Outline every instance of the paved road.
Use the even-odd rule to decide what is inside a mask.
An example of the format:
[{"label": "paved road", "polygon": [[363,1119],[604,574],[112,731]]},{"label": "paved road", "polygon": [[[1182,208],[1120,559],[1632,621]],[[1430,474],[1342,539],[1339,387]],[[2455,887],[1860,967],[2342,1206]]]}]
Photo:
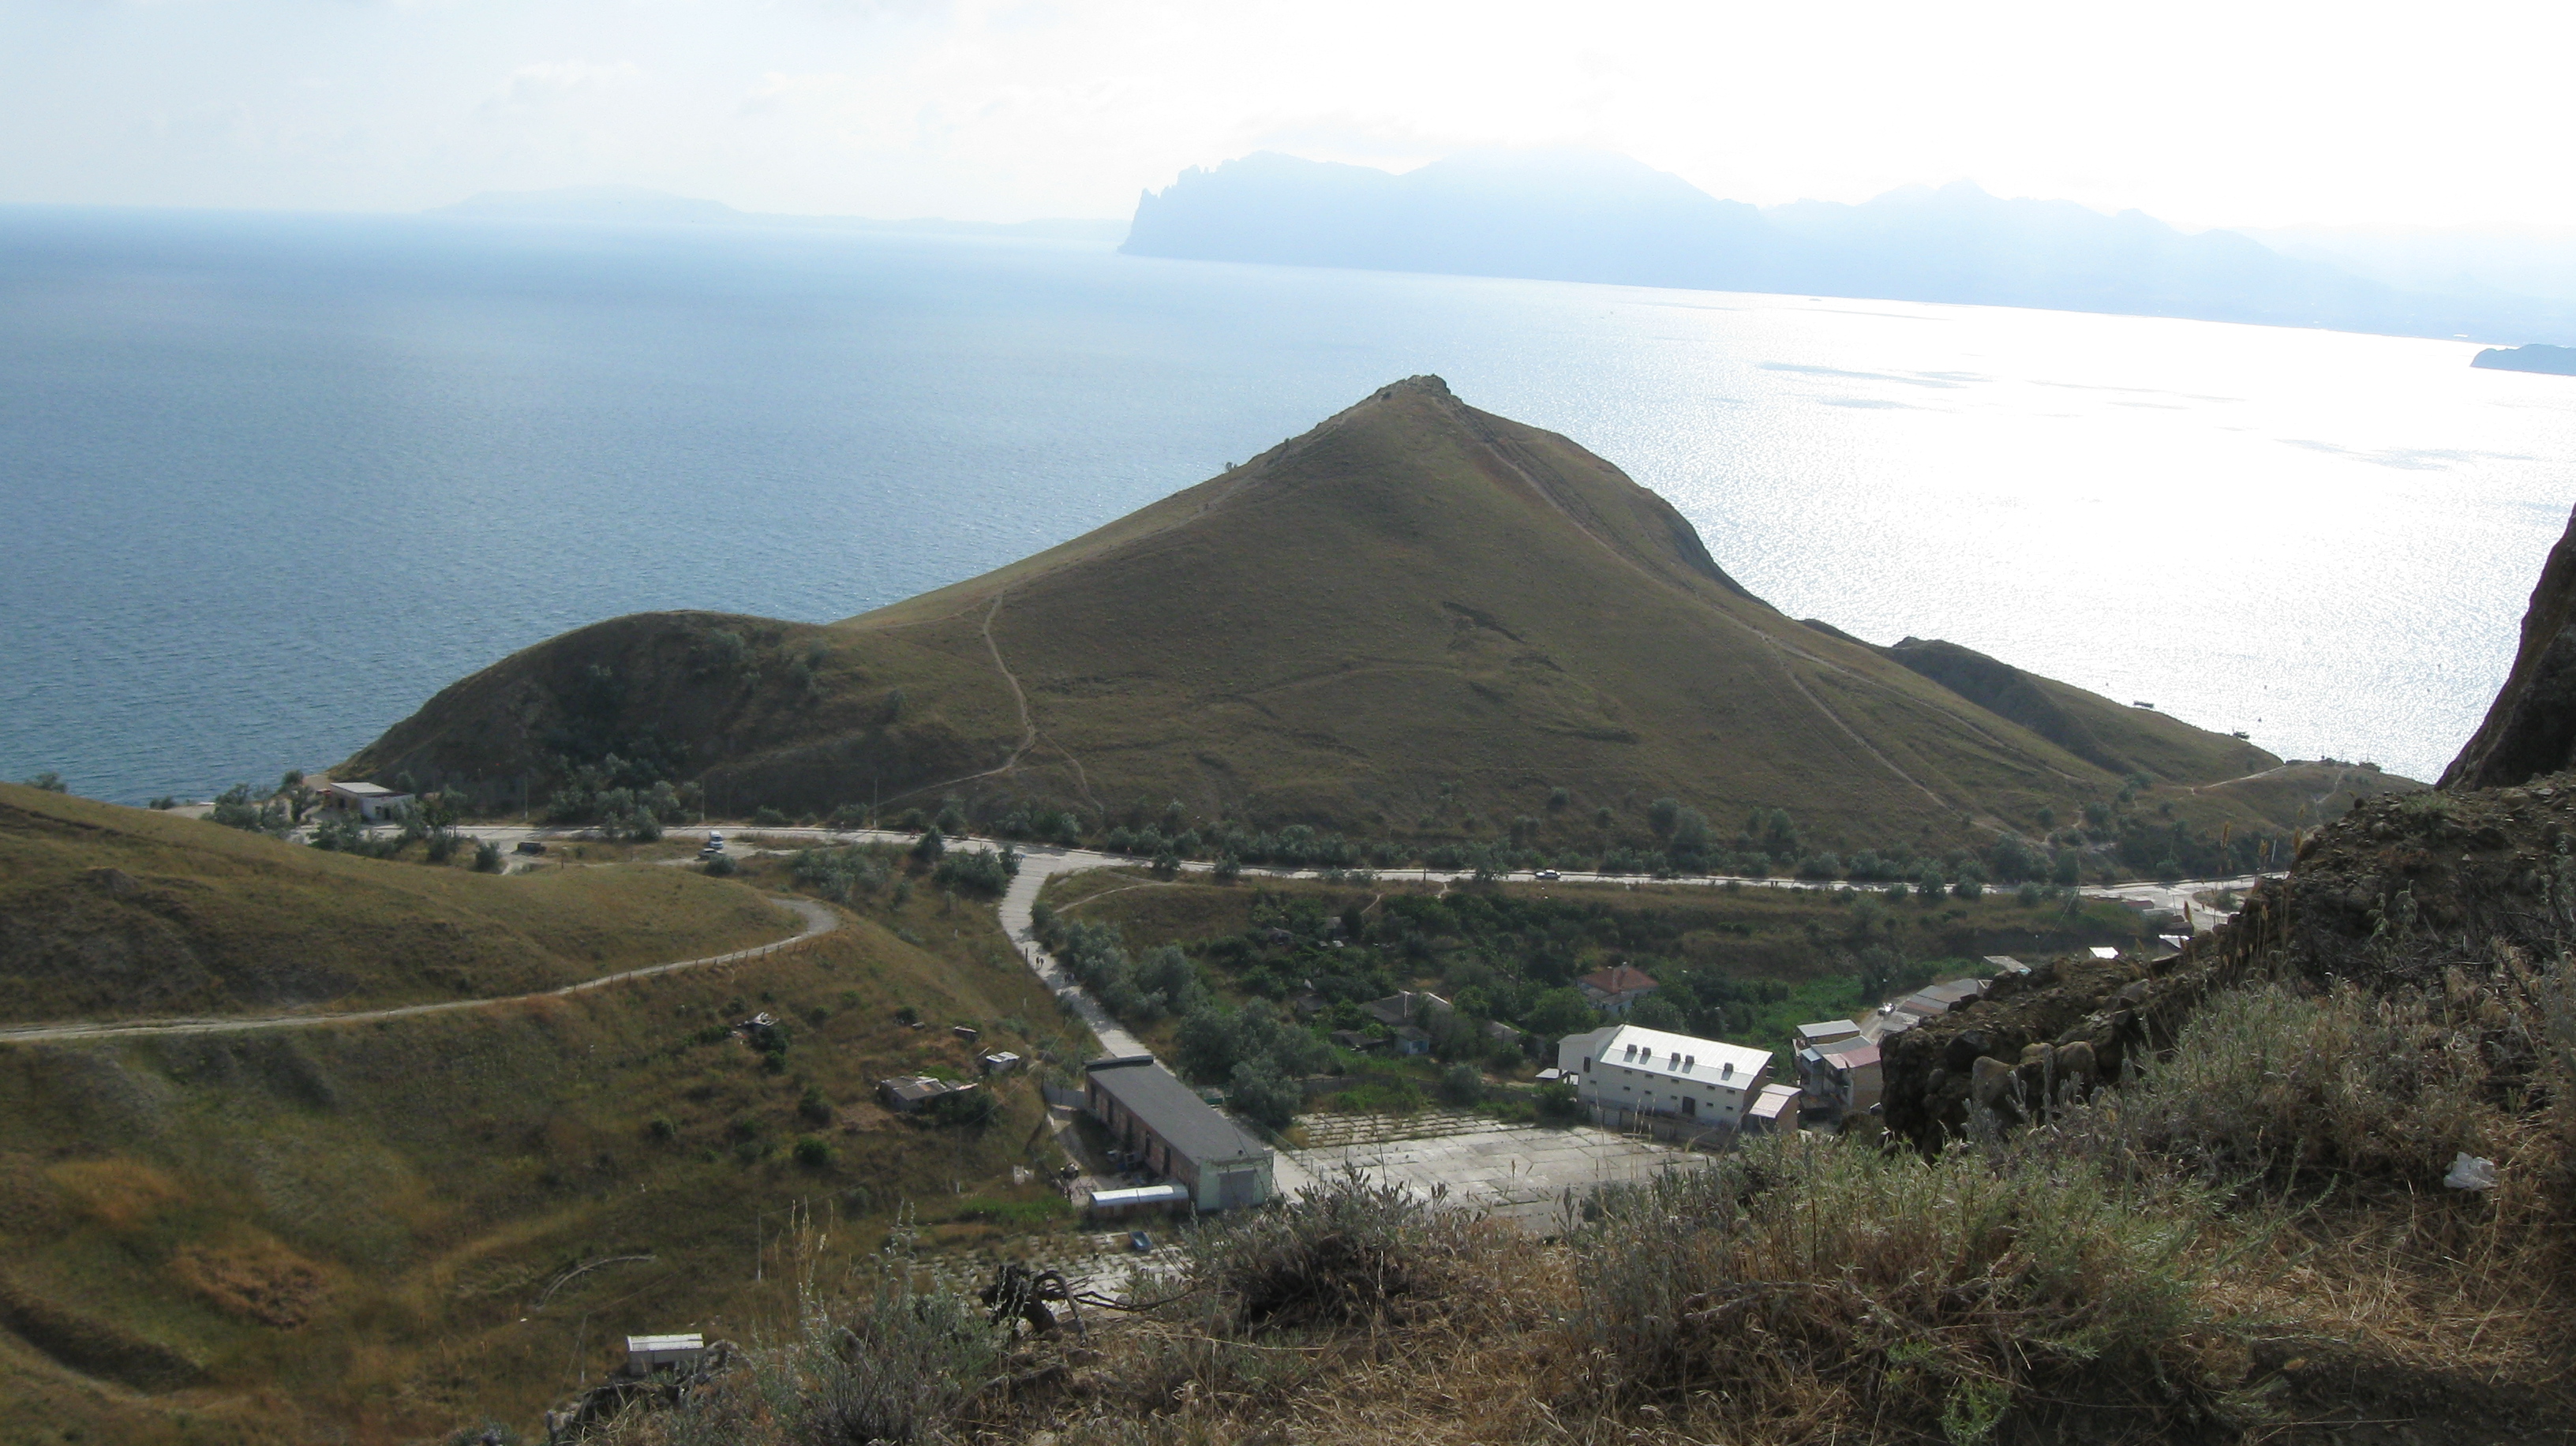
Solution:
[{"label": "paved road", "polygon": [[559,988],[518,995],[432,1003],[356,1012],[102,1022],[72,1022],[0,1028],[0,1044],[160,1035],[205,1035],[272,1029],[356,1024],[491,1007],[572,995],[654,975],[761,957],[842,927],[842,917],[826,905],[804,899],[776,898],[772,901],[800,916],[800,932],[785,940],[721,954],[648,966],[573,983]]}]

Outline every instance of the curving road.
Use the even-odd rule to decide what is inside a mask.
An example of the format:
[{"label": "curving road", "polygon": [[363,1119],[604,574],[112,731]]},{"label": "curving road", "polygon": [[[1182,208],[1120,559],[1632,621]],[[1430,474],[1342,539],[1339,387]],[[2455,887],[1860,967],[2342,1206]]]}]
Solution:
[{"label": "curving road", "polygon": [[163,1035],[207,1035],[270,1029],[357,1024],[492,1007],[567,996],[665,973],[762,957],[842,927],[842,917],[823,903],[803,899],[773,898],[774,902],[798,914],[801,926],[797,935],[765,945],[623,971],[533,993],[431,1003],[354,1012],[99,1022],[70,1022],[0,1028],[0,1043],[21,1043]]}]

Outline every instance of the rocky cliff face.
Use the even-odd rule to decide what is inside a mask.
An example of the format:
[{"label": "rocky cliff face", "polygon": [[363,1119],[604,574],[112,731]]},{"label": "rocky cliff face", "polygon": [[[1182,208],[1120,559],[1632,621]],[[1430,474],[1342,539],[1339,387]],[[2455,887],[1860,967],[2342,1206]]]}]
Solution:
[{"label": "rocky cliff face", "polygon": [[2513,669],[2479,729],[2438,781],[2444,791],[2517,785],[2539,774],[2567,768],[2576,749],[2576,516],[2571,516],[2569,530],[2550,551],[2524,619],[2519,650]]},{"label": "rocky cliff face", "polygon": [[2377,990],[2430,982],[2468,940],[2538,954],[2553,950],[2576,924],[2576,773],[2555,773],[2518,786],[2451,794],[2429,792],[2367,800],[2307,841],[2290,876],[2261,884],[2232,922],[2160,962],[2063,960],[2023,977],[1997,981],[1988,997],[1895,1037],[1884,1047],[1885,1125],[1922,1148],[1936,1149],[1982,1106],[2008,1124],[2028,1118],[2068,1085],[2081,1092],[2118,1078],[2142,1050],[2163,1049],[2203,997],[2257,976],[2349,980]]}]

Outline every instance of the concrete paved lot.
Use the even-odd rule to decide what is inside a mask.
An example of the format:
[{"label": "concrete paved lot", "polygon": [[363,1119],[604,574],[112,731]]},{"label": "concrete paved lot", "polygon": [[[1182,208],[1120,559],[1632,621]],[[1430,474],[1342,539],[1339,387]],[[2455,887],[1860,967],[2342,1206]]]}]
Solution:
[{"label": "concrete paved lot", "polygon": [[[1371,1177],[1398,1182],[1425,1194],[1445,1184],[1452,1201],[1480,1205],[1542,1233],[1559,1227],[1564,1196],[1597,1184],[1632,1180],[1707,1157],[1591,1127],[1557,1128],[1508,1124],[1472,1115],[1428,1114],[1406,1128],[1397,1120],[1378,1138],[1319,1139],[1309,1148],[1281,1155],[1275,1172],[1282,1189],[1300,1189],[1354,1165]],[[1310,1134],[1339,1134],[1320,1119],[1310,1123]]]}]

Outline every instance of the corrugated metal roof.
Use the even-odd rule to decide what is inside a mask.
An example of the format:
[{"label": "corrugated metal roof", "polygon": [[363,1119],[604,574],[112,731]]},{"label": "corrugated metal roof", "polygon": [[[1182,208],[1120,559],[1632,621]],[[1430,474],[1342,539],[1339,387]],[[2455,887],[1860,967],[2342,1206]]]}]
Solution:
[{"label": "corrugated metal roof", "polygon": [[[1772,1058],[1771,1052],[1625,1024],[1615,1029],[1595,1053],[1598,1064],[1653,1072],[1675,1078],[1731,1084],[1740,1088],[1750,1075],[1767,1068]],[[1639,1051],[1639,1058],[1627,1055],[1631,1045]]]},{"label": "corrugated metal roof", "polygon": [[1878,1044],[1857,1040],[1819,1047],[1817,1051],[1820,1058],[1842,1069],[1862,1068],[1879,1063],[1881,1058]]},{"label": "corrugated metal roof", "polygon": [[1207,1104],[1149,1056],[1092,1061],[1086,1068],[1089,1078],[1173,1148],[1202,1164],[1268,1156],[1268,1148]]}]

